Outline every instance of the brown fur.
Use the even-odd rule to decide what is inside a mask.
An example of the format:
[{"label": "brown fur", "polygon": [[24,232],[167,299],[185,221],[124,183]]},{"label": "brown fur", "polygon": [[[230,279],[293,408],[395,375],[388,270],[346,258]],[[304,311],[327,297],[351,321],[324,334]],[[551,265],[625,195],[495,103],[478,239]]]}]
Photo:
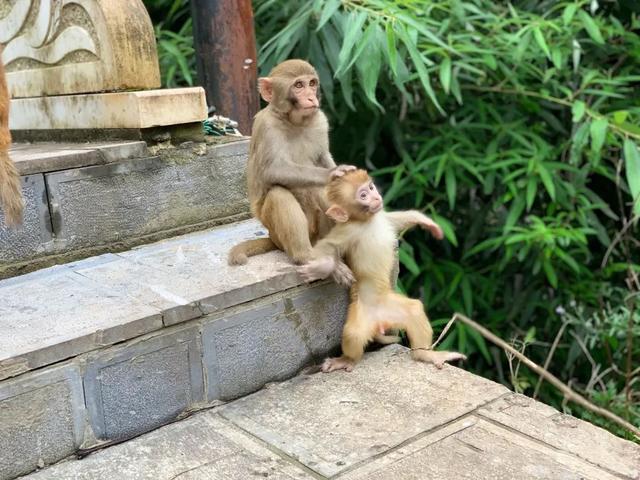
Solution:
[{"label": "brown fur", "polygon": [[9,106],[10,100],[3,63],[0,60],[0,205],[4,212],[5,223],[10,226],[18,226],[22,221],[24,206],[21,189],[20,177],[9,155],[8,151],[11,144],[11,137],[9,129]]},{"label": "brown fur", "polygon": [[270,243],[260,239],[248,240],[237,245],[230,251],[229,264],[246,264],[246,257],[278,248],[285,251],[294,262],[301,263],[309,259],[313,243],[328,232],[333,223],[323,214],[328,205],[324,189],[332,171],[336,166],[329,151],[328,124],[326,117],[319,108],[311,115],[302,115],[294,102],[290,100],[292,86],[298,78],[318,78],[315,69],[308,63],[301,60],[288,60],[276,66],[270,73],[269,77],[259,79],[261,95],[270,103],[255,116],[249,150],[249,159],[247,167],[248,194],[252,213],[269,231]]},{"label": "brown fur", "polygon": [[[328,195],[332,205],[328,213],[337,211],[346,212],[347,216],[335,216],[339,222],[328,235],[317,243],[313,250],[314,260],[297,269],[307,281],[322,278],[335,266],[335,258],[344,257],[356,280],[351,289],[351,300],[342,337],[342,357],[327,359],[323,365],[323,371],[327,372],[339,369],[351,370],[355,364],[362,357],[366,344],[373,340],[383,343],[392,343],[397,337],[385,335],[388,330],[405,330],[409,339],[414,359],[433,363],[440,369],[446,361],[466,358],[457,352],[432,351],[432,329],[421,302],[394,292],[390,279],[394,261],[394,248],[398,232],[413,225],[419,225],[429,230],[438,238],[442,238],[440,229],[430,218],[417,211],[390,212],[380,211],[363,212],[362,201],[358,202],[354,195],[357,190],[371,181],[366,172],[360,170],[332,180],[328,187]],[[357,221],[351,219],[355,214]]]}]

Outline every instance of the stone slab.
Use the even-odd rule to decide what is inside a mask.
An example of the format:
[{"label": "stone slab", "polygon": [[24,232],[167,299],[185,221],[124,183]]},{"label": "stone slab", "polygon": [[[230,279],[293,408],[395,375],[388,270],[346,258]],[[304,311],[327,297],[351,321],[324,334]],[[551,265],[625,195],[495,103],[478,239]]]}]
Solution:
[{"label": "stone slab", "polygon": [[239,480],[266,478],[276,480],[312,480],[318,478],[291,463],[210,413],[205,413],[162,428],[128,442],[97,453],[79,461],[68,461],[26,477],[35,480],[111,480],[115,478],[130,480]]},{"label": "stone slab", "polygon": [[318,361],[339,343],[348,303],[348,291],[332,283],[321,283],[296,292],[288,291],[280,295],[269,297],[268,301],[237,308],[235,312],[209,316],[203,320],[202,341],[208,381],[208,400],[237,398],[259,389],[268,382],[279,381],[289,378],[313,359]]},{"label": "stone slab", "polygon": [[142,341],[126,344],[88,356],[84,382],[91,424],[97,438],[107,440],[126,439],[170,422],[189,409],[202,402],[204,397],[204,382],[198,329],[194,327],[168,333]]},{"label": "stone slab", "polygon": [[340,478],[347,480],[380,480],[395,479],[412,480],[435,479],[451,479],[472,480],[489,479],[548,480],[552,479],[575,480],[613,480],[619,478],[569,454],[527,438],[520,434],[471,416],[445,427],[402,446],[388,455],[374,459],[370,462]]},{"label": "stone slab", "polygon": [[0,383],[0,480],[11,479],[19,475],[32,471],[39,466],[47,465],[72,454],[81,445],[84,432],[84,399],[81,379],[78,368],[71,366],[61,366],[48,371],[27,375],[11,381]]},{"label": "stone slab", "polygon": [[448,365],[441,371],[432,366],[408,360],[408,349],[396,345],[365,355],[367,361],[361,362],[352,373],[343,372],[296,377],[284,383],[271,385],[266,389],[222,407],[218,413],[237,426],[284,452],[288,456],[294,458],[322,476],[331,477],[371,457],[381,455],[422,433],[452,421],[507,393],[507,388]]},{"label": "stone slab", "polygon": [[52,142],[29,144],[14,143],[10,151],[10,155],[21,175],[40,173],[111,163],[117,161],[148,156],[146,143],[141,141],[130,141],[128,142],[77,143],[52,143]]},{"label": "stone slab", "polygon": [[108,93],[38,97],[34,98],[14,98],[11,102],[11,112],[9,126],[11,130],[99,129],[138,129],[201,122],[207,118],[207,110],[204,89],[200,87]]},{"label": "stone slab", "polygon": [[0,379],[47,365],[107,345],[135,337],[162,327],[162,315],[157,309],[105,290],[86,278],[64,267],[56,267],[0,283]]},{"label": "stone slab", "polygon": [[[0,281],[0,380],[86,352],[214,312],[221,312],[230,307],[301,285],[301,281],[282,252],[273,252],[252,258],[247,266],[229,267],[226,261],[228,251],[235,242],[266,234],[264,228],[257,221],[248,221],[179,237],[138,248],[118,255],[108,254],[6,280]],[[314,331],[313,335],[325,335],[324,327],[336,332],[331,323]],[[313,337],[320,349],[328,341]],[[335,310],[331,318],[338,319]]]},{"label": "stone slab", "polygon": [[44,179],[43,175],[35,174],[21,177],[22,190],[25,206],[23,220],[23,224],[15,229],[5,226],[3,213],[0,209],[0,265],[29,256],[41,255],[53,249],[53,242],[51,220]]},{"label": "stone slab", "polygon": [[562,413],[549,406],[522,395],[513,394],[505,397],[479,410],[479,415],[514,429],[553,447],[572,454],[613,473],[632,479],[640,478],[640,447],[613,435],[592,424]]},{"label": "stone slab", "polygon": [[54,230],[60,248],[69,250],[107,244],[183,226],[196,224],[247,212],[248,207],[242,173],[246,162],[247,141],[217,146],[193,145],[159,151],[158,156],[45,174]]}]

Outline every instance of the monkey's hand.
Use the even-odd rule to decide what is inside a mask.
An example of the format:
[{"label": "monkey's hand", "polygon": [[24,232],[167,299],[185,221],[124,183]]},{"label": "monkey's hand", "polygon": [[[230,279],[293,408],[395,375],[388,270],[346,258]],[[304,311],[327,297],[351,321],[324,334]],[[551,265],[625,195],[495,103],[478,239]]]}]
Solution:
[{"label": "monkey's hand", "polygon": [[335,178],[341,177],[346,173],[350,171],[356,170],[356,167],[351,165],[340,165],[330,170],[329,176],[329,180],[331,180]]},{"label": "monkey's hand", "polygon": [[296,268],[296,270],[306,283],[309,283],[316,280],[327,278],[336,268],[336,260],[330,256],[325,256],[310,261]]},{"label": "monkey's hand", "polygon": [[349,287],[356,281],[351,270],[346,264],[341,261],[335,262],[335,267],[332,273],[332,277],[337,284],[342,286]]},{"label": "monkey's hand", "polygon": [[444,237],[443,232],[440,226],[436,222],[429,218],[425,216],[418,225],[422,228],[429,231],[435,239],[442,240]]}]

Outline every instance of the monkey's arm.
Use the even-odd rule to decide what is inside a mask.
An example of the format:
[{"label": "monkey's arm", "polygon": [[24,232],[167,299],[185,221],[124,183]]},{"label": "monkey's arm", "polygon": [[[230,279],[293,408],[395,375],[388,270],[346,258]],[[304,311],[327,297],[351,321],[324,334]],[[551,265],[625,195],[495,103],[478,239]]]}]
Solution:
[{"label": "monkey's arm", "polygon": [[320,279],[326,279],[330,274],[339,285],[350,286],[355,280],[352,272],[346,264],[341,259],[341,251],[339,239],[337,235],[333,235],[333,230],[329,235],[319,241],[314,247],[312,251],[312,260],[297,268],[298,273],[301,275],[305,282],[311,282]]},{"label": "monkey's arm", "polygon": [[313,186],[324,186],[328,181],[330,176],[331,170],[326,168],[300,165],[288,160],[281,160],[271,164],[266,170],[264,176],[265,180],[270,184],[275,185],[281,185],[290,188]]},{"label": "monkey's arm", "polygon": [[428,231],[437,239],[441,240],[443,237],[443,233],[438,224],[429,217],[416,210],[405,211],[386,212],[387,217],[397,232],[399,232],[407,228],[417,225]]}]

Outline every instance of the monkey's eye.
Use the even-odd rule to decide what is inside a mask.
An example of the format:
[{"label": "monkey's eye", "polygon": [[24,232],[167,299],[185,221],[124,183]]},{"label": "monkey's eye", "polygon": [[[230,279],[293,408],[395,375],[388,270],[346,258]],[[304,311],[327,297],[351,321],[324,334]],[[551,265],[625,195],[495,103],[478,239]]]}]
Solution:
[{"label": "monkey's eye", "polygon": [[311,79],[309,82],[309,86],[314,87],[318,84],[317,83],[316,79]]},{"label": "monkey's eye", "polygon": [[361,192],[360,197],[361,200],[365,200],[367,197],[367,193],[368,192],[365,191]]},{"label": "monkey's eye", "polygon": [[374,186],[372,182],[369,186],[369,188],[372,192],[374,190]]},{"label": "monkey's eye", "polygon": [[299,81],[295,82],[294,86],[296,87],[294,88],[303,88],[303,84],[302,81]]}]

